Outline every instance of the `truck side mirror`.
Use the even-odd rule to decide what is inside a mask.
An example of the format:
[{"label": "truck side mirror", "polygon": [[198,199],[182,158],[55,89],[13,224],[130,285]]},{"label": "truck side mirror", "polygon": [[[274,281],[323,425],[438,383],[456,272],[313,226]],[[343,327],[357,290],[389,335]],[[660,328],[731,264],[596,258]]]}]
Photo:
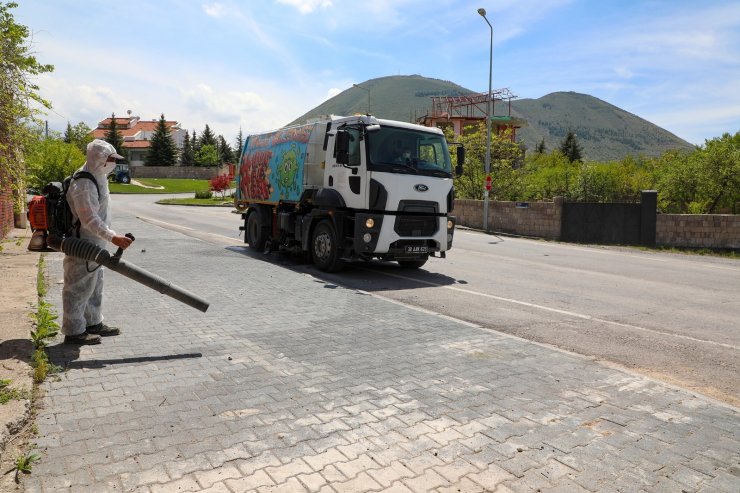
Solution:
[{"label": "truck side mirror", "polygon": [[338,130],[336,135],[335,146],[335,157],[337,163],[345,165],[349,164],[349,150],[350,136],[348,132],[344,130]]},{"label": "truck side mirror", "polygon": [[457,165],[455,171],[457,176],[463,176],[463,167],[465,159],[465,149],[461,144],[457,148]]}]

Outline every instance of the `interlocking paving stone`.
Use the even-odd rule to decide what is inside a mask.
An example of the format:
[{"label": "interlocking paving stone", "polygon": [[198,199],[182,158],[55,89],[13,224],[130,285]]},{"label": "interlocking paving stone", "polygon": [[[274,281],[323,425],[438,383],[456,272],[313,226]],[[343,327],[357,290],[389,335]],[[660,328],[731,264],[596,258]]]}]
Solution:
[{"label": "interlocking paving stone", "polygon": [[[212,302],[205,315],[110,271],[106,273],[105,311],[108,322],[123,328],[123,335],[104,339],[102,345],[74,348],[57,343],[50,347],[51,360],[67,369],[56,378],[48,379],[37,419],[41,460],[25,483],[27,491],[178,491],[426,491],[642,491],[699,491],[736,492],[740,490],[740,415],[735,408],[574,355],[394,303],[243,254],[241,248],[213,245],[150,225],[122,213],[115,227],[136,232],[137,239],[124,258]],[[50,279],[61,279],[61,254],[47,255]],[[47,298],[61,314],[61,286],[52,281]]]}]

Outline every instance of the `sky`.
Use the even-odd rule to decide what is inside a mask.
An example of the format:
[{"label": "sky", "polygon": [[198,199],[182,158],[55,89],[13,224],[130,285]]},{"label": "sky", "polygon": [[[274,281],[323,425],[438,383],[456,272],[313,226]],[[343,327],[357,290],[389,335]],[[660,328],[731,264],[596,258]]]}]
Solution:
[{"label": "sky", "polygon": [[[282,127],[333,96],[369,79],[394,75],[416,75],[450,81],[477,92],[488,92],[491,35],[493,39],[492,88],[507,88],[520,98],[538,98],[558,90],[590,94],[643,118],[698,146],[724,133],[740,131],[740,2],[731,0],[373,0],[19,0],[20,6],[12,11],[16,21],[31,30],[30,48],[40,63],[54,64],[55,71],[35,77],[42,96],[54,105],[44,116],[51,130],[64,131],[68,123],[84,122],[92,128],[112,113],[157,120],[161,114],[200,134],[206,125],[233,143],[240,128],[245,135]],[[476,11],[483,7],[492,29]]]}]

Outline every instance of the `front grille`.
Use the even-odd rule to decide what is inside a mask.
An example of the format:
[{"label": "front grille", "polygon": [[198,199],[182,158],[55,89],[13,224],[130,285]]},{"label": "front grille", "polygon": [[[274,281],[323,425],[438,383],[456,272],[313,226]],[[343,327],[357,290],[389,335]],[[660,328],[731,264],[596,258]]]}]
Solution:
[{"label": "front grille", "polygon": [[424,237],[433,236],[438,230],[439,220],[435,214],[439,211],[436,202],[414,201],[401,201],[399,204],[399,214],[396,218],[394,227],[395,231],[399,236],[412,237]]}]

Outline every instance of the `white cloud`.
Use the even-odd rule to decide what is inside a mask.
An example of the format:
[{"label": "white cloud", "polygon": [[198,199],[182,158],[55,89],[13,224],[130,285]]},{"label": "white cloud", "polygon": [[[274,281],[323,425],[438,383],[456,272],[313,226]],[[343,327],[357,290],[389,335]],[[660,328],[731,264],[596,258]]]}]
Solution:
[{"label": "white cloud", "polygon": [[308,14],[312,12],[318,8],[325,9],[332,7],[333,5],[331,0],[277,0],[278,3],[289,5],[294,7],[302,14]]},{"label": "white cloud", "polygon": [[223,5],[219,3],[213,3],[209,4],[203,4],[202,7],[204,11],[207,15],[215,18],[219,18],[223,17],[225,13],[225,9]]},{"label": "white cloud", "polygon": [[335,96],[341,93],[344,90],[337,88],[334,87],[329,89],[326,98],[326,100],[330,99]]}]

